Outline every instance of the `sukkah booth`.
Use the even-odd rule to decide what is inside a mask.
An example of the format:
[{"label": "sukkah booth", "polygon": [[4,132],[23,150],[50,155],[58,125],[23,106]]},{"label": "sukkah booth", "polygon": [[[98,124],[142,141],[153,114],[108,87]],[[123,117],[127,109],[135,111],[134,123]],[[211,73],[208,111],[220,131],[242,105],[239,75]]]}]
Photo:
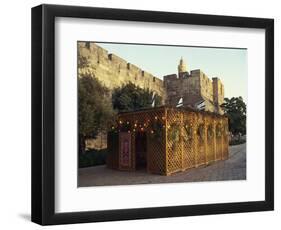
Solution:
[{"label": "sukkah booth", "polygon": [[200,112],[182,108],[160,107],[131,112],[121,113],[118,116],[117,122],[108,133],[108,146],[107,167],[114,169],[132,171],[143,169],[150,173],[169,175],[173,173],[208,164],[215,161],[227,159],[229,153],[228,149],[229,145],[228,138],[228,117],[206,112]]}]

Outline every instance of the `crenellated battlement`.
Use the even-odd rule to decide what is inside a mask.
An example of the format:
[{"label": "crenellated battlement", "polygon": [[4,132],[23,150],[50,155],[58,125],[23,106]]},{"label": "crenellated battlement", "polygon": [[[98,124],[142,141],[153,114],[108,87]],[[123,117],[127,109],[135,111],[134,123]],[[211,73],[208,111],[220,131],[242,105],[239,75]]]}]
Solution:
[{"label": "crenellated battlement", "polygon": [[105,86],[112,90],[113,89],[129,83],[130,82],[144,89],[148,89],[156,93],[161,96],[167,105],[176,106],[181,97],[183,100],[183,106],[193,107],[198,103],[204,101],[205,105],[205,110],[208,111],[222,114],[223,112],[220,106],[223,102],[224,98],[224,87],[219,78],[214,78],[210,79],[204,72],[199,69],[191,70],[189,73],[187,66],[182,58],[178,67],[178,74],[172,74],[164,76],[162,80],[148,72],[114,54],[110,53],[105,49],[92,42],[78,42],[78,48],[79,56],[85,59],[86,64],[82,67],[78,69],[78,76],[80,77],[84,74],[89,74],[94,76],[100,80]]},{"label": "crenellated battlement", "polygon": [[127,83],[131,82],[138,86],[142,88],[147,88],[155,92],[163,98],[165,98],[165,90],[163,85],[163,81],[157,77],[133,64],[126,61],[120,57],[114,54],[108,53],[108,51],[103,48],[92,42],[78,42],[78,51],[80,56],[84,57],[88,62],[88,66],[83,68],[79,69],[79,76],[86,73],[90,73],[92,74],[104,83],[104,85],[111,89],[115,88]]},{"label": "crenellated battlement", "polygon": [[[176,106],[180,99],[183,101],[183,106],[192,107],[196,106],[204,101],[204,110],[221,114],[224,114],[220,106],[224,100],[224,87],[222,83],[219,78],[214,78],[210,79],[204,72],[199,69],[192,70],[189,74],[182,58],[178,67],[179,71],[178,75],[176,74],[172,74],[164,76],[164,83],[166,94],[166,99],[165,104],[173,106]],[[182,72],[183,69],[186,72]]]}]

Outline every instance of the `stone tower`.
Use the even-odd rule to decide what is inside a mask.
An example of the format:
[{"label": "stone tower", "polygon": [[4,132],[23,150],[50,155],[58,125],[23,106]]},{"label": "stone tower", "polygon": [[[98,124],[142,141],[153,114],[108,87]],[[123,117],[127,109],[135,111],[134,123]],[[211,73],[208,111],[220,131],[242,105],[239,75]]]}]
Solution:
[{"label": "stone tower", "polygon": [[211,112],[219,114],[224,114],[221,105],[224,100],[224,87],[222,82],[217,78],[210,79],[204,72],[199,69],[188,71],[185,62],[181,57],[178,67],[178,74],[172,74],[164,76],[164,85],[166,93],[166,97],[165,104],[172,106],[177,106],[179,101],[181,100],[184,107],[190,107],[196,110],[202,110]]},{"label": "stone tower", "polygon": [[184,61],[182,57],[181,57],[178,67],[178,74],[179,78],[183,77],[183,76],[188,74],[186,63]]},{"label": "stone tower", "polygon": [[223,104],[224,100],[224,86],[219,78],[215,77],[216,78],[212,78],[213,88],[213,102],[215,106],[216,110],[214,111],[217,113],[222,114],[223,112],[222,108],[220,106]]}]

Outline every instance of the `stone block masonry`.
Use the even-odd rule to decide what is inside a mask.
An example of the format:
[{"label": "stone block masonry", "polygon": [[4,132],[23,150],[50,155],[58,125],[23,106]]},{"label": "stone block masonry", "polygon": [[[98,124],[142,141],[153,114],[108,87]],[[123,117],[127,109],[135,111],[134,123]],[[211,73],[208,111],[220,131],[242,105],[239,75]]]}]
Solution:
[{"label": "stone block masonry", "polygon": [[203,72],[200,69],[188,71],[187,66],[182,57],[178,66],[178,74],[171,74],[163,77],[164,81],[148,72],[114,54],[108,53],[108,51],[93,42],[78,42],[78,51],[79,57],[85,60],[85,64],[77,70],[79,78],[85,74],[88,74],[94,76],[102,82],[105,86],[111,90],[118,87],[128,84],[130,82],[144,89],[148,89],[156,93],[162,97],[164,105],[176,106],[180,98],[183,98],[183,107],[190,107],[197,109],[196,107],[197,103],[204,102],[204,110],[220,114],[224,114],[221,105],[224,100],[224,86],[220,79],[216,77],[211,79]]},{"label": "stone block masonry", "polygon": [[178,74],[172,74],[164,76],[164,83],[166,94],[165,105],[176,106],[180,99],[181,99],[184,107],[190,107],[194,109],[198,109],[197,106],[199,104],[204,104],[203,110],[220,114],[224,114],[221,106],[224,100],[224,87],[222,83],[219,78],[212,78],[212,80],[203,72],[199,69],[188,72],[187,67],[182,58],[178,67]]},{"label": "stone block masonry", "polygon": [[[148,72],[114,54],[110,53],[105,49],[93,42],[78,42],[77,46],[78,50],[79,60],[83,60],[78,69],[78,77],[85,75],[95,76],[102,84],[111,90],[131,82],[143,89],[147,89],[158,94],[163,99],[162,103],[171,106],[176,107],[181,98],[183,107],[190,107],[197,110],[197,104],[203,102],[203,110],[220,114],[224,114],[221,105],[224,100],[224,87],[219,78],[213,78],[212,80],[205,75],[200,69],[189,71],[182,57],[178,66],[178,74],[172,74],[164,76],[162,80]],[[98,141],[95,139],[88,145],[103,148],[106,146],[106,139],[101,135]]]},{"label": "stone block masonry", "polygon": [[[163,81],[157,77],[131,63],[114,54],[108,53],[108,51],[103,48],[92,42],[78,42],[78,53],[79,57],[83,60],[83,64],[78,69],[78,77],[81,77],[86,74],[91,76],[95,76],[102,84],[111,90],[115,88],[120,87],[129,83],[130,82],[138,86],[143,89],[148,89],[156,93],[161,96],[164,104],[165,96],[165,90]],[[103,149],[107,147],[107,139],[105,134],[99,133],[96,139],[88,139],[86,142],[86,149]]]},{"label": "stone block masonry", "polygon": [[78,69],[78,75],[80,78],[84,74],[89,74],[96,77],[98,79],[107,87],[111,90],[113,89],[129,83],[130,82],[144,89],[148,89],[156,93],[163,98],[163,103],[165,98],[165,91],[163,81],[157,77],[133,64],[128,62],[116,55],[108,53],[108,51],[99,46],[95,43],[91,42],[78,42],[78,52],[79,56],[87,60],[87,64],[81,68]]}]

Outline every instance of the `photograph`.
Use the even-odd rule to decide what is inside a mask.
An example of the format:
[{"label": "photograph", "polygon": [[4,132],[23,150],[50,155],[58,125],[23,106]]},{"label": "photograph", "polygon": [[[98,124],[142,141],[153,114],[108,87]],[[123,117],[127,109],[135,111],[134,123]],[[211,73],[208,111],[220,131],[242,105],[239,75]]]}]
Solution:
[{"label": "photograph", "polygon": [[[96,7],[41,4],[32,8],[31,33],[31,176],[31,221],[41,225],[50,225],[164,218],[212,215],[213,219],[219,214],[258,212],[274,210],[274,19],[270,17],[241,16],[236,13],[212,15],[196,11],[166,11],[173,7],[165,9],[153,8],[142,9],[123,7]],[[255,220],[248,220],[249,224],[255,222],[257,215],[252,214]],[[229,225],[229,220],[225,220],[221,226]],[[13,107],[19,103],[8,103]],[[269,221],[263,221],[266,227]]]},{"label": "photograph", "polygon": [[154,44],[120,43],[96,41],[77,41],[77,55],[78,131],[77,135],[78,145],[78,187],[174,183],[216,182],[220,181],[247,180],[246,155],[247,137],[246,132],[247,108],[247,48],[190,46]]}]

